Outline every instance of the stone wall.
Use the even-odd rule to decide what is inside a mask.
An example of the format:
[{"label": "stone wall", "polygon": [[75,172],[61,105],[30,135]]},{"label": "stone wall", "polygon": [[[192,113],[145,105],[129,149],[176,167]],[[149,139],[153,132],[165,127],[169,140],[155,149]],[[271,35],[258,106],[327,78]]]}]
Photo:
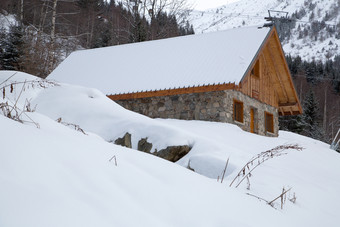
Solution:
[{"label": "stone wall", "polygon": [[[250,131],[250,109],[253,108],[255,113],[255,132],[261,135],[274,136],[278,136],[278,112],[276,108],[260,102],[257,100],[249,97],[238,91],[232,90],[227,90],[223,91],[218,91],[199,93],[185,94],[170,96],[166,96],[123,100],[115,101],[125,108],[145,115],[154,118],[169,118],[191,120],[199,120],[223,122],[236,124],[244,130]],[[234,99],[243,102],[244,111],[243,123],[238,122],[233,120],[233,107]],[[266,112],[273,114],[274,118],[274,133],[265,132],[265,125],[264,121]]]}]

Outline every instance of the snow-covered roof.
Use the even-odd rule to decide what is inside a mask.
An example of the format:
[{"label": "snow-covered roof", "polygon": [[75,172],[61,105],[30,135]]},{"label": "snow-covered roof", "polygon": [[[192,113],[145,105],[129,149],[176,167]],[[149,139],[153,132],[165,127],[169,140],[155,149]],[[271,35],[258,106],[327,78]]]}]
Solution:
[{"label": "snow-covered roof", "polygon": [[55,69],[48,77],[57,81],[97,88],[106,94],[120,94],[199,86],[229,83],[234,83],[238,84],[246,72],[269,33],[271,28],[246,27],[212,33],[179,37],[110,47],[78,51],[74,52]]}]

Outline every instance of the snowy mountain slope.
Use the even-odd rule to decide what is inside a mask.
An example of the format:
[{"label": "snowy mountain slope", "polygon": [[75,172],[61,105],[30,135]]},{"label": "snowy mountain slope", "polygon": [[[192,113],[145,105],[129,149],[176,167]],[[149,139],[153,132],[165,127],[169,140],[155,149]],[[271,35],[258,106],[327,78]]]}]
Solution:
[{"label": "snowy mountain slope", "polygon": [[226,4],[234,2],[239,0],[208,0],[210,1],[204,0],[188,0],[189,4],[191,4],[192,8],[196,10],[204,10],[214,8],[225,5]]},{"label": "snowy mountain slope", "polygon": [[[325,1],[319,0],[312,0],[308,1],[304,0],[240,0],[214,9],[210,9],[205,11],[193,11],[189,18],[194,27],[196,33],[210,32],[227,29],[234,27],[258,25],[262,25],[267,22],[263,18],[268,16],[268,10],[275,10],[288,12],[290,16],[296,19],[296,22],[288,26],[293,26],[289,36],[282,40],[285,52],[294,56],[300,55],[305,60],[325,60],[334,57],[335,54],[339,54],[340,37],[338,32],[332,31],[336,28],[330,25],[335,25],[340,24],[340,2],[336,0],[329,0]],[[318,24],[324,21],[327,26]],[[283,16],[279,15],[274,14],[274,16]]]},{"label": "snowy mountain slope", "polygon": [[[2,145],[0,152],[0,184],[6,187],[0,187],[0,226],[152,226],[297,226],[337,226],[340,200],[337,195],[340,188],[340,155],[329,149],[327,144],[291,133],[281,131],[279,138],[269,138],[247,133],[233,125],[220,123],[193,121],[151,119],[123,109],[96,90],[70,85],[61,85],[45,88],[25,89],[21,95],[18,104],[23,106],[27,98],[37,107],[35,113],[28,113],[31,119],[40,124],[40,130],[30,123],[21,124],[0,116],[0,125],[7,130],[0,130]],[[134,140],[132,147],[136,148],[138,139],[146,137],[158,148],[163,148],[169,145],[188,144],[192,146],[191,152],[181,160],[176,165],[143,153],[113,145],[106,142],[124,134],[127,131],[131,132]],[[247,161],[256,154],[282,144],[297,143],[306,149],[301,151],[289,150],[289,154],[266,162],[253,172],[249,192],[245,183],[236,189],[228,187],[232,179]],[[293,189],[290,197],[296,192],[297,200],[295,204],[287,201],[283,210],[276,210],[255,198],[245,195],[249,193],[271,200],[280,194],[283,186]],[[220,177],[228,156],[230,160],[225,180],[223,184],[196,174],[184,168],[189,165],[198,173],[214,178]],[[55,120],[61,116],[64,121],[78,124],[89,134],[88,136],[59,124]],[[20,77],[11,79],[21,81],[33,78],[26,74],[15,74]],[[108,161],[114,154],[117,158],[118,166]],[[7,78],[9,72],[0,72],[0,79]],[[6,88],[6,95],[17,97]]]}]

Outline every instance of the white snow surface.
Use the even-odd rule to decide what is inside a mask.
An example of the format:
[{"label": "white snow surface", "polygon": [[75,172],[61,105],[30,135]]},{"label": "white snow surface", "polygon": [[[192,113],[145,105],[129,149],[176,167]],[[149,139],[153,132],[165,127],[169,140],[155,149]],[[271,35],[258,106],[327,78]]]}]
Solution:
[{"label": "white snow surface", "polygon": [[229,83],[239,83],[269,32],[270,28],[247,27],[249,28],[233,29],[214,33],[195,35],[117,46],[96,49],[77,51],[73,53],[56,68],[47,78],[62,82],[96,88],[105,94],[118,94],[160,90]]},{"label": "white snow surface", "polygon": [[206,10],[211,8],[215,8],[220,6],[234,2],[238,1],[240,0],[208,0],[210,1],[204,0],[188,0],[188,1],[192,6],[193,9],[198,10]]},{"label": "white snow surface", "polygon": [[[0,226],[5,227],[86,226],[205,226],[262,227],[282,226],[301,227],[338,226],[338,213],[340,206],[340,154],[330,149],[328,144],[281,130],[278,138],[265,137],[245,132],[233,124],[193,121],[152,119],[126,110],[110,100],[98,90],[64,84],[43,88],[36,86],[27,88],[29,82],[38,79],[27,74],[17,72],[6,84],[18,81],[27,81],[24,90],[21,85],[15,85],[11,94],[9,85],[5,90],[5,100],[0,96],[0,102],[15,100],[20,109],[29,99],[32,106],[36,106],[36,111],[22,116],[26,120],[34,120],[41,128],[27,122],[22,124],[0,115],[0,136],[1,140],[0,159]],[[108,142],[128,132],[132,133],[134,149],[139,138],[146,138],[158,149],[171,145],[192,145],[191,152],[175,164],[135,150],[121,147]],[[250,179],[250,190],[246,190],[247,184],[243,182],[239,188],[229,187],[231,180],[250,158],[261,152],[279,145],[296,143],[303,147],[302,151],[289,150],[287,155],[269,160],[257,168]],[[287,200],[282,211],[279,202],[275,202],[276,209],[245,193],[252,194],[271,201],[281,193],[283,187],[292,189],[287,198],[297,197],[296,204]],[[59,117],[66,122],[78,124],[88,135],[81,133],[56,122]],[[229,163],[223,184],[217,182],[215,178],[220,177],[228,156]],[[3,81],[14,73],[9,71],[0,71],[0,89],[4,85]],[[114,155],[117,160],[117,166],[110,160]],[[187,169],[188,163],[196,173]]]}]

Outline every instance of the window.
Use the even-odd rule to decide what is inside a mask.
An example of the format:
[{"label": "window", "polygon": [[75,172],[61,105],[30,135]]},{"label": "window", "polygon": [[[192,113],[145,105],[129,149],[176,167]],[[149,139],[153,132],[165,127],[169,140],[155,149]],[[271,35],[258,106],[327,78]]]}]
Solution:
[{"label": "window", "polygon": [[271,114],[267,112],[265,112],[265,128],[266,132],[274,133],[274,121],[273,114]]},{"label": "window", "polygon": [[260,93],[260,64],[258,59],[254,66],[251,72],[250,83],[252,93],[251,96],[252,98],[259,99]]},{"label": "window", "polygon": [[233,107],[234,115],[233,113],[234,119],[235,121],[243,123],[243,103],[239,101],[235,100],[234,101],[234,109]]},{"label": "window", "polygon": [[259,77],[260,75],[260,64],[258,59],[254,66],[251,72],[252,75],[256,77]]}]

